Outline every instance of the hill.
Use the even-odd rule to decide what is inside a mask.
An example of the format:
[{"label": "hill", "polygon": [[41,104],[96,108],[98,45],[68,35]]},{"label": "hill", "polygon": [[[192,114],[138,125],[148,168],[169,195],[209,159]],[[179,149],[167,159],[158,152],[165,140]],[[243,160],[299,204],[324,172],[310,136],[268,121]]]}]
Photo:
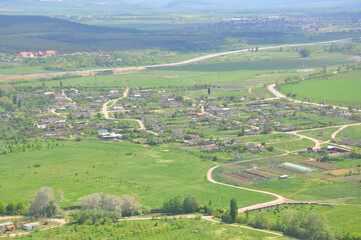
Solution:
[{"label": "hill", "polygon": [[282,22],[265,22],[260,24],[256,22],[235,26],[231,23],[224,22],[218,23],[211,23],[207,25],[183,28],[165,31],[141,31],[124,28],[116,28],[86,25],[48,17],[38,16],[14,16],[0,15],[0,52],[11,53],[16,53],[22,51],[35,51],[47,49],[52,49],[62,53],[68,53],[80,51],[92,52],[97,51],[117,51],[137,49],[151,49],[158,48],[163,50],[167,50],[183,52],[195,52],[218,51],[248,47],[242,43],[246,42],[252,44],[275,44],[339,39],[354,36],[347,33],[318,34],[310,38],[309,34],[305,32],[294,33],[297,27],[281,29]]}]

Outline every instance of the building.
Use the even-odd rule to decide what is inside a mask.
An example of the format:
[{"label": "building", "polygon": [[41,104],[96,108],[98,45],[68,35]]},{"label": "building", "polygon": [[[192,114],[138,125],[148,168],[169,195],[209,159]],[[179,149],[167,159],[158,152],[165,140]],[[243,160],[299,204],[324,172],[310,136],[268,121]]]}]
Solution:
[{"label": "building", "polygon": [[34,58],[34,54],[31,52],[21,52],[16,55],[26,58]]},{"label": "building", "polygon": [[45,55],[48,56],[53,56],[57,54],[56,51],[50,50],[46,51],[45,50]]},{"label": "building", "polygon": [[13,225],[13,222],[3,222],[5,223],[0,223],[0,228],[2,228],[8,226]]},{"label": "building", "polygon": [[31,230],[37,228],[41,227],[40,226],[40,223],[38,222],[33,222],[35,223],[24,224],[23,227],[24,230]]},{"label": "building", "polygon": [[110,133],[106,130],[98,130],[98,136],[102,139],[122,139],[123,136],[120,134]]}]

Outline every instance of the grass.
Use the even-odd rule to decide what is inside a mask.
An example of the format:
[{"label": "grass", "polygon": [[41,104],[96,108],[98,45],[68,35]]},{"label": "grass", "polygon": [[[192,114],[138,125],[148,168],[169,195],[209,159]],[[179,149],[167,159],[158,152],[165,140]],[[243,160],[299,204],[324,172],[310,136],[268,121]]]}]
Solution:
[{"label": "grass", "polygon": [[150,239],[190,239],[222,239],[257,240],[266,240],[287,239],[282,237],[276,236],[269,234],[241,228],[209,222],[204,220],[188,219],[179,219],[175,220],[157,220],[135,221],[124,221],[116,223],[108,223],[104,225],[92,226],[83,225],[67,226],[57,229],[53,229],[45,231],[34,233],[23,237],[23,239],[84,239],[85,236],[92,239],[116,238],[125,239],[141,239],[145,240]]},{"label": "grass", "polygon": [[[304,131],[299,132],[299,134],[310,137],[323,141],[326,141],[331,139],[331,135],[336,131],[338,130],[337,126],[336,128],[328,128],[320,130],[316,130]],[[323,131],[323,136],[319,136],[320,131]]]},{"label": "grass", "polygon": [[[361,232],[358,224],[361,219],[361,206],[337,206],[339,205],[332,206],[312,205],[313,207],[311,211],[324,214],[327,220],[328,220],[327,224],[334,233],[341,233],[344,231],[357,232]],[[273,220],[276,220],[279,215],[284,211],[288,209],[292,209],[298,211],[310,212],[311,205],[282,205],[277,208],[280,210],[280,213],[276,212],[276,214],[274,214],[276,207],[265,208],[265,210]],[[251,212],[251,216],[256,212]]]},{"label": "grass", "polygon": [[302,81],[298,84],[292,85],[282,85],[282,92],[286,94],[290,92],[297,95],[296,98],[300,100],[304,98],[310,98],[312,102],[320,103],[321,101],[326,100],[328,104],[331,104],[347,106],[355,104],[360,106],[361,100],[359,93],[359,89],[361,89],[361,70],[356,70],[347,73],[339,74],[333,76],[326,80],[320,79]]},{"label": "grass", "polygon": [[[210,200],[217,206],[222,205],[227,207],[231,198],[236,197],[241,207],[274,199],[267,195],[235,189],[224,186],[216,186],[206,180],[206,171],[214,165],[210,162],[202,161],[198,158],[174,147],[145,147],[128,143],[76,142],[66,144],[58,148],[0,156],[0,163],[2,168],[0,192],[1,200],[8,202],[12,200],[20,200],[29,201],[38,189],[45,186],[53,187],[54,191],[63,189],[65,197],[61,204],[63,206],[79,205],[82,197],[88,194],[96,192],[104,192],[119,195],[130,194],[138,196],[142,204],[154,208],[160,208],[165,200],[179,195],[192,194],[198,197],[202,203],[206,203]],[[41,167],[32,167],[38,163]],[[130,157],[126,153],[133,153]]]},{"label": "grass", "polygon": [[312,148],[315,145],[313,141],[303,138],[304,139],[296,140],[292,140],[288,142],[284,142],[272,144],[275,148],[289,151],[304,150],[308,148]]},{"label": "grass", "polygon": [[347,138],[356,139],[361,139],[361,126],[351,126],[346,128],[337,134],[336,138],[342,138],[342,137],[347,135],[349,137]]}]

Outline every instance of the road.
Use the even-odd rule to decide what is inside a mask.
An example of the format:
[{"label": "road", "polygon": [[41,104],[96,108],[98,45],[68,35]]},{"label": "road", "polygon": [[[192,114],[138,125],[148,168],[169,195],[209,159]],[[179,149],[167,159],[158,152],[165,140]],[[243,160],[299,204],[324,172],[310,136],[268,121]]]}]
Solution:
[{"label": "road", "polygon": [[[248,49],[241,49],[243,50],[229,51],[207,55],[187,60],[179,62],[164,64],[151,65],[145,66],[132,67],[116,68],[110,68],[93,70],[73,71],[68,72],[46,73],[29,74],[17,75],[0,75],[0,80],[26,79],[37,78],[47,78],[69,74],[88,76],[98,73],[106,71],[112,71],[116,73],[131,71],[138,71],[150,69],[168,67],[172,67],[186,65],[222,56],[230,55],[239,53],[248,52]],[[351,42],[353,38],[343,39],[330,41],[318,42],[314,43],[296,44],[289,44],[276,46],[262,47],[258,49],[258,51],[274,49],[282,48],[307,46],[329,44],[336,43],[340,43]]]}]

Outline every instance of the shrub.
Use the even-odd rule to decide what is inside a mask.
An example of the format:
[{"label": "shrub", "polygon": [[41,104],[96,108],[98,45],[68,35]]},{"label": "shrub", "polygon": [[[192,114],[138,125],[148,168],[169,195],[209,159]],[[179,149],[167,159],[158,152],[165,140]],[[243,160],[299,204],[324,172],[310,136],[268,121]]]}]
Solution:
[{"label": "shrub", "polygon": [[183,211],[186,213],[192,213],[198,211],[199,206],[199,202],[197,198],[195,196],[191,195],[187,195],[184,199],[183,204]]}]

